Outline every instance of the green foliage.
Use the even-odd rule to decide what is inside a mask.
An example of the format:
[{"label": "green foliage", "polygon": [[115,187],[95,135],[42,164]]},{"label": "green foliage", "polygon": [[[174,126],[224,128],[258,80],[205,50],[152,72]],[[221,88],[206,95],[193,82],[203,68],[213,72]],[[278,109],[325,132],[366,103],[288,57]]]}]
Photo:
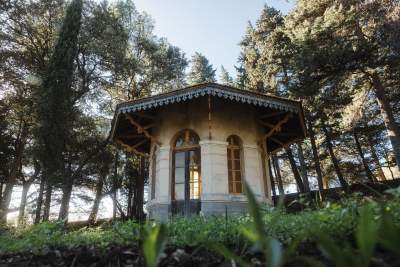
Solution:
[{"label": "green foliage", "polygon": [[162,252],[165,246],[167,239],[167,227],[163,224],[158,224],[160,225],[151,226],[147,229],[143,246],[144,254],[146,262],[148,267],[156,267],[159,261]]},{"label": "green foliage", "polygon": [[75,59],[78,53],[78,37],[81,26],[82,8],[82,0],[73,0],[68,8],[52,55],[49,61],[41,90],[37,96],[38,108],[39,132],[41,147],[40,159],[44,169],[44,174],[54,177],[57,175],[62,175],[64,161],[63,154],[65,150],[67,140],[70,138],[73,118],[73,114],[72,110],[74,106],[72,85],[74,76]]},{"label": "green foliage", "polygon": [[216,70],[213,67],[209,62],[207,58],[201,54],[197,52],[192,56],[191,61],[191,68],[188,75],[188,83],[191,84],[195,84],[209,82],[214,82],[216,81],[215,74]]},{"label": "green foliage", "polygon": [[236,217],[232,218],[214,217],[205,218],[201,217],[188,218],[180,217],[173,219],[168,226],[169,230],[170,242],[175,245],[182,246],[186,245],[193,246],[218,242],[222,242],[230,244],[239,244],[241,239],[238,226],[246,224],[248,221],[248,217]]},{"label": "green foliage", "polygon": [[234,81],[232,77],[231,77],[229,73],[224,67],[225,66],[221,66],[220,71],[220,73],[219,82],[225,85],[234,86]]},{"label": "green foliage", "polygon": [[[400,199],[395,193],[389,197],[381,197],[375,200],[357,195],[337,203],[326,202],[322,207],[316,210],[309,210],[296,214],[289,214],[281,209],[263,209],[257,202],[256,198],[246,184],[245,189],[249,205],[249,215],[226,217],[207,217],[175,218],[166,225],[150,223],[141,226],[132,221],[107,224],[94,228],[85,228],[67,231],[63,223],[43,223],[23,229],[5,230],[0,237],[0,254],[10,254],[24,252],[32,252],[36,254],[43,254],[54,248],[74,249],[83,246],[95,246],[102,249],[114,244],[126,246],[142,244],[143,255],[148,266],[157,266],[165,246],[190,247],[218,254],[241,266],[251,266],[253,257],[257,257],[268,266],[284,266],[288,264],[312,266],[322,266],[328,265],[357,267],[376,265],[376,259],[383,251],[395,259],[399,253],[400,241]],[[311,246],[313,252],[303,250],[303,246]],[[378,247],[380,254],[376,254]]]}]

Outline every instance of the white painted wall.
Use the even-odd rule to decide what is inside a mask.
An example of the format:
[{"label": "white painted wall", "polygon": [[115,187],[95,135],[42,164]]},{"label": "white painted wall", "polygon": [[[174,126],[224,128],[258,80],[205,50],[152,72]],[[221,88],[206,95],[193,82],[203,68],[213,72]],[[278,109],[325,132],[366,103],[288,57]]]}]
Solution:
[{"label": "white painted wall", "polygon": [[[177,133],[184,129],[190,129],[199,134],[201,151],[202,201],[246,201],[245,195],[233,195],[228,192],[227,145],[226,139],[233,134],[241,137],[243,144],[243,179],[247,181],[259,200],[265,202],[270,202],[269,172],[265,171],[265,180],[263,169],[261,149],[259,145],[263,135],[262,128],[257,121],[257,114],[254,106],[216,98],[212,98],[212,104],[211,123],[208,118],[208,105],[207,96],[190,102],[178,103],[157,109],[157,125],[153,134],[162,144],[157,150],[156,182],[155,199],[149,202],[149,206],[156,203],[166,204],[171,202],[171,193],[172,167],[171,160],[173,140]],[[209,137],[209,128],[211,124],[211,141]]]}]

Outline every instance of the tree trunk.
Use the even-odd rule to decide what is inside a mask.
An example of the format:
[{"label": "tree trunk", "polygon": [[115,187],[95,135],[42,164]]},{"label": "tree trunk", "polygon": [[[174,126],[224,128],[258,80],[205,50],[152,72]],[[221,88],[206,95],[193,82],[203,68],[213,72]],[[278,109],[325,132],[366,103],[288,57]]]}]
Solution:
[{"label": "tree trunk", "polygon": [[62,191],[62,196],[60,209],[59,213],[58,220],[62,220],[66,222],[68,221],[69,208],[70,200],[72,192],[73,184],[73,179],[67,179],[64,183],[64,185]]},{"label": "tree trunk", "polygon": [[278,190],[278,191],[280,195],[284,195],[284,191],[282,179],[280,170],[279,161],[276,154],[274,154],[273,156],[272,154],[272,159],[273,165],[275,172],[275,176],[277,180]]},{"label": "tree trunk", "polygon": [[12,163],[9,177],[7,179],[5,189],[2,195],[2,199],[0,207],[0,224],[5,224],[7,221],[7,216],[9,207],[11,200],[13,189],[17,181],[20,169],[22,157],[24,150],[26,139],[28,132],[28,128],[25,122],[21,121],[18,132],[17,137],[18,135],[15,145],[15,151],[14,158]]},{"label": "tree trunk", "polygon": [[323,184],[324,188],[329,188],[329,177],[327,176],[323,176]]},{"label": "tree trunk", "polygon": [[26,182],[24,182],[23,185],[22,191],[20,204],[19,208],[18,221],[18,225],[19,227],[25,224],[25,210],[27,199],[27,194],[31,186],[32,182],[30,181]]},{"label": "tree trunk", "polygon": [[383,149],[385,156],[385,160],[387,164],[389,171],[391,173],[391,177],[393,181],[395,179],[394,174],[391,168],[390,159],[388,153],[388,152],[385,145],[383,145]]},{"label": "tree trunk", "polygon": [[137,180],[137,177],[132,175],[132,172],[127,178],[129,179],[128,186],[128,191],[127,216],[129,219],[133,219],[135,216],[134,205],[135,201],[133,197],[135,195],[136,197],[136,194],[134,194],[135,189],[133,180],[136,178]]},{"label": "tree trunk", "polygon": [[100,177],[100,178],[97,184],[96,185],[96,192],[94,201],[91,212],[88,219],[88,223],[90,224],[94,224],[97,218],[99,208],[102,197],[105,177]]},{"label": "tree trunk", "polygon": [[2,204],[1,205],[2,201],[3,191],[4,183],[2,180],[0,183],[0,208]]},{"label": "tree trunk", "polygon": [[296,164],[291,148],[286,148],[285,150],[288,157],[293,174],[299,191],[300,193],[304,193],[305,191],[304,184],[302,180]]},{"label": "tree trunk", "polygon": [[381,180],[386,180],[386,177],[384,173],[375,149],[373,139],[372,141],[372,136],[369,135],[368,137],[368,141],[370,148],[372,158],[376,166],[377,172],[378,172],[378,176],[380,179]]},{"label": "tree trunk", "polygon": [[35,215],[34,224],[38,224],[40,221],[41,216],[41,212],[43,201],[43,196],[45,184],[45,180],[44,177],[42,177],[40,183],[38,195],[36,208]]},{"label": "tree trunk", "polygon": [[42,221],[44,222],[49,221],[50,211],[51,200],[52,192],[53,187],[49,180],[49,178],[47,178],[46,192],[45,196],[45,200],[43,212],[43,217]]},{"label": "tree trunk", "polygon": [[3,192],[4,197],[3,197],[0,209],[0,224],[6,224],[7,220],[7,216],[9,207],[11,200],[12,193],[14,185],[15,185],[15,181],[9,181],[11,182],[7,182],[5,187],[4,194]]},{"label": "tree trunk", "polygon": [[305,192],[310,192],[310,187],[308,178],[307,169],[304,157],[304,153],[300,142],[298,142],[297,144],[298,150],[297,148],[299,162],[300,164],[300,168],[304,185]]},{"label": "tree trunk", "polygon": [[328,132],[327,126],[326,126],[324,121],[322,120],[321,119],[322,125],[322,129],[325,135],[325,139],[328,150],[336,173],[341,186],[346,189],[348,188],[348,184],[346,180],[344,178],[340,169],[338,160],[335,155],[334,152],[333,148],[331,134],[329,130]]},{"label": "tree trunk", "polygon": [[144,188],[145,170],[145,166],[146,164],[144,156],[140,156],[140,170],[139,174],[140,174],[136,182],[137,194],[136,200],[138,200],[134,204],[136,212],[135,211],[136,217],[135,219],[139,221],[139,222],[143,221],[144,217],[143,207],[144,201]]},{"label": "tree trunk", "polygon": [[275,198],[276,195],[276,192],[275,183],[272,171],[271,164],[271,159],[268,159],[268,167],[270,179],[271,184],[272,194]]},{"label": "tree trunk", "polygon": [[117,215],[117,184],[118,174],[118,170],[119,154],[117,150],[115,154],[114,169],[112,187],[113,188],[112,191],[113,209],[113,220],[115,220]]},{"label": "tree trunk", "polygon": [[385,90],[377,73],[373,72],[370,76],[372,80],[374,91],[377,98],[380,109],[381,114],[388,133],[388,136],[392,146],[396,161],[398,170],[400,171],[400,130],[398,126],[394,117],[392,109],[389,101],[386,96]]},{"label": "tree trunk", "polygon": [[372,173],[365,158],[365,156],[362,150],[361,144],[360,143],[359,138],[355,130],[353,131],[353,135],[356,145],[357,149],[362,161],[367,177],[370,182],[373,183],[375,182],[375,178]]},{"label": "tree trunk", "polygon": [[324,189],[321,166],[317,148],[315,138],[315,133],[313,129],[312,123],[310,119],[308,119],[308,131],[311,144],[312,148],[313,158],[316,172],[318,185],[320,192]]}]

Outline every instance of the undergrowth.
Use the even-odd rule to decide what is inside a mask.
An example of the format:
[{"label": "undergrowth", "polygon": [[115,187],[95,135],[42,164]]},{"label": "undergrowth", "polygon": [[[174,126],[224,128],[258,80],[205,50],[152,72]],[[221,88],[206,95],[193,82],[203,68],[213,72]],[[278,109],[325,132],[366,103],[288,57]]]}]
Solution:
[{"label": "undergrowth", "polygon": [[[140,244],[148,266],[156,266],[166,245],[178,247],[189,247],[207,250],[220,255],[236,264],[245,266],[250,264],[248,254],[259,255],[259,260],[270,266],[281,266],[300,261],[307,266],[322,266],[330,262],[337,266],[363,266],[376,265],[377,253],[384,253],[396,258],[400,253],[400,188],[389,191],[389,195],[373,199],[357,195],[335,203],[330,202],[320,203],[320,208],[307,210],[294,214],[287,213],[281,208],[262,209],[256,201],[251,191],[246,188],[246,192],[249,202],[249,216],[174,218],[164,225],[151,222],[141,225],[131,221],[108,224],[97,227],[90,227],[68,231],[62,222],[43,223],[22,229],[0,229],[0,255],[10,255],[20,253],[45,254],[56,248],[72,249],[84,246],[94,246],[100,249],[112,245],[126,246]],[[309,243],[316,253],[309,253],[300,251]]]}]

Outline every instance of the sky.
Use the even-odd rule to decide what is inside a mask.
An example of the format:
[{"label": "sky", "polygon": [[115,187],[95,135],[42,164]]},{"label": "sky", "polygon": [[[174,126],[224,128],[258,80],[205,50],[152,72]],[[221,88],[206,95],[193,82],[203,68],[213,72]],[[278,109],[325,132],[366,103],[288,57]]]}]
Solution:
[{"label": "sky", "polygon": [[134,2],[138,10],[148,13],[153,19],[155,23],[155,34],[160,37],[166,37],[170,43],[181,48],[185,52],[188,59],[197,51],[201,53],[208,58],[211,64],[219,70],[222,64],[232,76],[235,76],[235,66],[240,50],[238,44],[241,40],[247,26],[248,21],[254,22],[259,16],[264,4],[271,6],[279,10],[285,14],[289,12],[294,5],[294,0],[182,0],[135,0]]}]

